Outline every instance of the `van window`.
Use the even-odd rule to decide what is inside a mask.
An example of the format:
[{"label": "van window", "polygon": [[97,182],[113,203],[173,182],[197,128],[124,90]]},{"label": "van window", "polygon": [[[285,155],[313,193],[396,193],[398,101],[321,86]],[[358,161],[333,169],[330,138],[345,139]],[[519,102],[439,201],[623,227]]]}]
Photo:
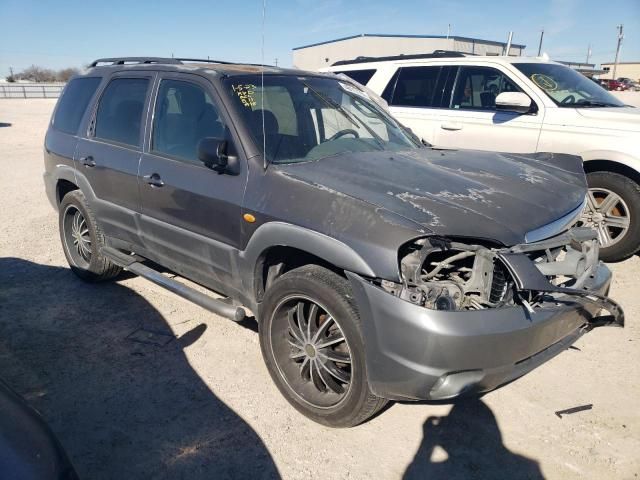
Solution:
[{"label": "van window", "polygon": [[145,78],[119,78],[111,81],[105,90],[100,100],[96,117],[95,132],[95,137],[106,140],[132,146],[140,146],[140,133],[142,121],[142,117],[149,80]]},{"label": "van window", "polygon": [[452,103],[452,108],[457,109],[472,109],[495,110],[495,100],[498,94],[505,92],[521,92],[522,90],[504,74],[498,70],[488,67],[461,67],[456,85]]},{"label": "van window", "polygon": [[64,92],[58,103],[53,121],[53,127],[60,131],[74,135],[76,134],[85,111],[89,103],[96,91],[101,81],[101,77],[84,77],[71,80],[64,90]]},{"label": "van window", "polygon": [[394,106],[429,107],[434,106],[434,96],[441,67],[435,66],[429,66],[425,67],[401,67],[392,98],[390,104]]},{"label": "van window", "polygon": [[337,74],[343,74],[349,77],[362,85],[366,85],[376,72],[376,69],[366,69],[364,70],[360,70],[340,71],[334,72]]},{"label": "van window", "polygon": [[225,128],[214,102],[205,90],[198,85],[188,82],[168,79],[161,82],[156,101],[151,149],[155,152],[179,158],[189,162],[200,164],[197,153],[198,144],[203,138],[210,137],[223,139],[225,135]]}]

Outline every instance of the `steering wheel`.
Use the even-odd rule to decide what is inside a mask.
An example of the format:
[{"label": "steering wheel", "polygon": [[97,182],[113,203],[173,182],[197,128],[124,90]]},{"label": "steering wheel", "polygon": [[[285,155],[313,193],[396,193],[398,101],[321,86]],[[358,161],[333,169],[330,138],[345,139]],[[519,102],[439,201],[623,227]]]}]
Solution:
[{"label": "steering wheel", "polygon": [[337,132],[329,138],[328,137],[327,141],[333,141],[338,139],[346,135],[350,134],[354,136],[355,138],[359,138],[359,136],[358,132],[352,129],[344,129]]},{"label": "steering wheel", "polygon": [[574,104],[576,101],[576,99],[574,95],[570,94],[561,101],[561,104]]}]

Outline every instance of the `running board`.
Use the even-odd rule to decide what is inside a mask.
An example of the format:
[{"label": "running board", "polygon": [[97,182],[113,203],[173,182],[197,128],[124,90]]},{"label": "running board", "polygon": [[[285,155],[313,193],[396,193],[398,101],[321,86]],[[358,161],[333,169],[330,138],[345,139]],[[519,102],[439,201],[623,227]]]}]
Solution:
[{"label": "running board", "polygon": [[103,247],[100,252],[114,263],[129,271],[150,281],[214,313],[237,322],[244,320],[246,314],[244,309],[240,307],[232,305],[229,298],[220,299],[211,297],[197,290],[187,286],[173,279],[166,277],[156,270],[152,269],[141,263],[143,259],[135,255],[128,255],[110,247]]}]

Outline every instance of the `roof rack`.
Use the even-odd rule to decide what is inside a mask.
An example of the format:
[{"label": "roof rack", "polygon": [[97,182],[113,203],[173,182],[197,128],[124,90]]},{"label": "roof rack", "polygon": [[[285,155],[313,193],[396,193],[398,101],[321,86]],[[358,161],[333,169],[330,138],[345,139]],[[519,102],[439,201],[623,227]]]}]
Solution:
[{"label": "roof rack", "polygon": [[[95,67],[101,64],[108,64],[104,66],[110,66],[130,64],[181,64],[194,62],[201,63],[208,63],[228,65],[238,64],[242,62],[233,62],[211,59],[181,58],[147,57],[116,57],[112,58],[104,58],[98,59],[92,62],[88,67]],[[269,65],[247,64],[245,65],[264,66],[271,66]]]},{"label": "roof rack", "polygon": [[383,61],[402,60],[434,58],[464,57],[471,54],[456,51],[440,50],[436,50],[432,53],[428,54],[419,54],[399,55],[379,57],[369,57],[361,56],[351,60],[343,60],[333,63],[332,66],[336,66],[356,64],[378,62]]}]

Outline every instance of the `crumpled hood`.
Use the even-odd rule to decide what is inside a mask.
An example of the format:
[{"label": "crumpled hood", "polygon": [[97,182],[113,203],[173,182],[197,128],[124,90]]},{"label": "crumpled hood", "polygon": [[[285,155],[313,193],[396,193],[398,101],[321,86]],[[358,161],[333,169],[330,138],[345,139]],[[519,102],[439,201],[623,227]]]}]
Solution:
[{"label": "crumpled hood", "polygon": [[580,158],[575,156],[547,154],[522,155],[472,151],[440,151],[427,148],[401,152],[347,153],[317,161],[277,166],[282,174],[322,190],[329,190],[364,201],[415,222],[418,232],[489,239],[508,245],[522,243],[527,232],[548,224],[578,207],[583,201],[586,191],[586,182]]},{"label": "crumpled hood", "polygon": [[637,132],[640,132],[640,108],[625,107],[625,108],[616,107],[610,108],[579,108],[575,110],[583,117],[593,122],[593,126],[602,129],[610,129]]}]

